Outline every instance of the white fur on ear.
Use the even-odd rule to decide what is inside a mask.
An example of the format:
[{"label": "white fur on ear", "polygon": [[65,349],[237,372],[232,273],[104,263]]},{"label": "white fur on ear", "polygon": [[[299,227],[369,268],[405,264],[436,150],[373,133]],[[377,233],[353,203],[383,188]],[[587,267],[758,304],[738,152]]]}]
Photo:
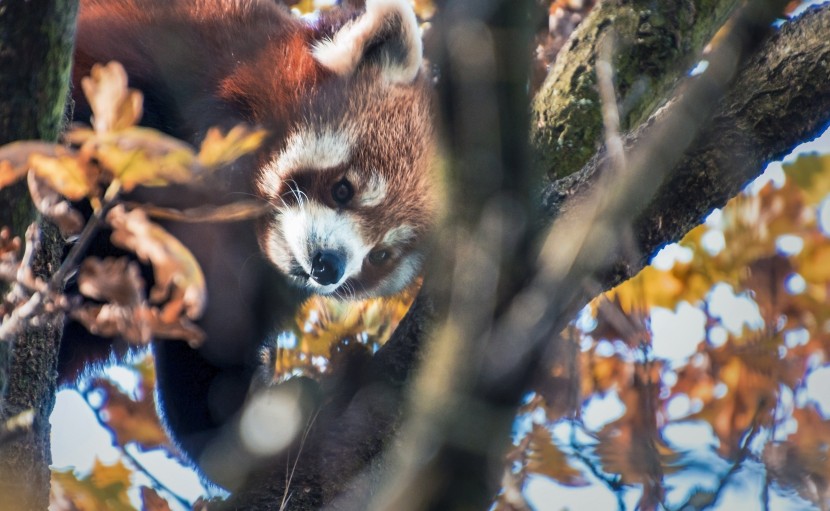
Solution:
[{"label": "white fur on ear", "polygon": [[389,25],[397,21],[399,33],[393,36],[402,46],[404,53],[398,59],[385,56],[380,64],[384,74],[393,83],[407,83],[413,80],[421,67],[422,59],[422,43],[415,14],[408,0],[366,0],[366,12],[356,19],[346,24],[330,39],[319,42],[312,49],[313,56],[322,65],[340,76],[346,76],[354,72],[363,57],[367,46],[379,33],[389,29]]}]

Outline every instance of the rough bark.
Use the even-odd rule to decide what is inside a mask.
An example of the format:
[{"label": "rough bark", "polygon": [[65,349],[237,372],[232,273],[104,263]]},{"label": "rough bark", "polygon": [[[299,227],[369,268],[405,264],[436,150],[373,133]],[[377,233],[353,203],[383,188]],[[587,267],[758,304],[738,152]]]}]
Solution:
[{"label": "rough bark", "polygon": [[[745,65],[726,97],[721,101],[717,111],[650,202],[639,215],[631,229],[636,241],[637,257],[618,260],[600,282],[606,289],[636,274],[662,246],[680,239],[687,232],[696,226],[715,208],[722,207],[762,170],[766,163],[782,158],[800,143],[818,136],[830,120],[830,83],[825,79],[830,73],[830,44],[824,36],[830,32],[830,7],[813,8],[794,22],[785,24]],[[605,153],[596,154],[579,172],[550,184],[544,192],[543,204],[550,218],[562,213],[569,199],[573,205],[600,180],[601,169],[606,168]],[[628,150],[642,142],[642,135],[657,117],[627,136],[625,142]]]},{"label": "rough bark", "polygon": [[[77,0],[33,0],[5,2],[0,10],[0,90],[0,144],[19,139],[56,140],[62,127],[68,88]],[[0,424],[26,410],[34,410],[34,422],[30,432],[0,443],[0,510],[42,510],[48,506],[50,474],[49,416],[55,401],[57,349],[61,328],[61,318],[40,318],[37,324],[33,321],[13,343],[0,344]],[[35,217],[24,185],[0,191],[0,224],[10,226],[15,234],[22,235]],[[50,275],[59,262],[63,245],[56,228],[43,224],[42,250],[37,256],[34,270],[41,275]]]},{"label": "rough bark", "polygon": [[659,107],[677,80],[690,69],[706,44],[740,2],[733,0],[689,0],[662,2],[649,0],[627,1],[614,0],[599,3],[577,29],[559,55],[542,87],[534,99],[532,111],[531,137],[535,150],[536,164],[553,179],[566,176],[582,168],[602,144],[603,128],[596,82],[595,66],[602,40],[607,37],[615,38],[614,66],[617,92],[621,102],[621,130],[627,131],[636,127]]}]

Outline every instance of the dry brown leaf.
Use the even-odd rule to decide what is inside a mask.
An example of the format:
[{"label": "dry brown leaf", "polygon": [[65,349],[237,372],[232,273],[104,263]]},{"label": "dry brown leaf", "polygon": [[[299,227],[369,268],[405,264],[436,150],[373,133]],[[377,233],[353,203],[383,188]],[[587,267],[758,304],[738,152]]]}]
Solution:
[{"label": "dry brown leaf", "polygon": [[142,507],[142,511],[170,511],[169,503],[163,498],[153,489],[142,485],[141,489]]},{"label": "dry brown leaf", "polygon": [[126,204],[130,209],[141,208],[152,218],[192,223],[205,222],[232,222],[257,218],[262,216],[273,209],[271,205],[261,201],[253,200],[246,200],[219,206],[204,206],[182,210],[156,206],[150,204],[132,203]]},{"label": "dry brown leaf", "polygon": [[195,348],[201,345],[205,338],[205,334],[203,330],[186,318],[182,316],[178,316],[169,321],[163,320],[161,312],[156,308],[151,308],[150,313],[147,319],[154,338],[161,339],[182,340],[187,342],[191,347]]},{"label": "dry brown leaf", "polygon": [[99,259],[95,257],[87,257],[81,265],[78,283],[80,292],[87,297],[128,307],[137,307],[142,303],[145,286],[144,282],[140,275],[140,270],[137,263],[129,261],[126,257]]},{"label": "dry brown leaf", "polygon": [[268,133],[264,130],[251,130],[243,125],[237,125],[229,131],[226,135],[222,135],[220,130],[214,127],[209,130],[201,144],[198,156],[198,161],[203,167],[210,168],[217,167],[228,164],[242,156],[255,150],[261,145]]},{"label": "dry brown leaf", "polygon": [[582,486],[588,484],[583,475],[579,470],[570,465],[567,455],[555,444],[549,429],[534,423],[531,430],[527,435],[529,440],[526,452],[526,471],[549,477],[567,486]]},{"label": "dry brown leaf", "polygon": [[17,260],[17,256],[22,244],[20,237],[12,236],[11,230],[7,227],[2,227],[0,230],[0,258],[6,258],[10,256]]},{"label": "dry brown leaf", "polygon": [[94,129],[99,135],[112,131],[125,129],[136,124],[142,115],[143,97],[141,93],[127,87],[128,81],[126,72],[120,63],[112,61],[105,65],[96,64],[91,68],[90,76],[83,78],[81,84],[85,95],[92,111],[92,124]]},{"label": "dry brown leaf", "polygon": [[80,212],[73,208],[70,202],[66,200],[42,178],[37,176],[34,172],[29,172],[27,181],[30,195],[35,206],[41,214],[55,222],[64,237],[68,237],[80,233],[84,225],[84,219]]},{"label": "dry brown leaf", "polygon": [[94,305],[89,304],[70,310],[70,316],[81,324],[92,333],[104,337],[122,339],[132,344],[148,344],[152,339],[152,333],[149,321],[150,312],[147,306],[129,307],[113,304]]},{"label": "dry brown leaf", "polygon": [[142,388],[138,400],[134,400],[109,381],[104,379],[96,379],[91,384],[90,390],[100,392],[103,398],[103,403],[98,410],[100,416],[105,419],[106,424],[112,431],[119,446],[123,446],[134,441],[144,449],[151,449],[163,446],[169,446],[169,440],[158,418],[152,391]]},{"label": "dry brown leaf", "polygon": [[150,292],[150,300],[154,303],[165,303],[161,317],[162,323],[173,323],[183,310],[191,320],[198,318],[204,309],[206,298],[206,290],[204,276],[198,263],[190,251],[177,239],[157,224],[150,221],[145,213],[139,209],[128,212],[120,205],[112,209],[107,216],[107,221],[113,228],[111,239],[115,245],[134,252],[141,261],[152,264],[156,281]]}]

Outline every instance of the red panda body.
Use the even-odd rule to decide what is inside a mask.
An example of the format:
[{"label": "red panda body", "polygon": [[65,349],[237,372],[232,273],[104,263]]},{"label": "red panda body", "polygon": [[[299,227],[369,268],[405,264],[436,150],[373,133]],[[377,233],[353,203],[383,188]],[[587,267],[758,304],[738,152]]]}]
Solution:
[{"label": "red panda body", "polygon": [[[176,441],[195,460],[244,399],[256,349],[280,318],[292,314],[294,299],[283,284],[287,280],[308,291],[345,297],[388,295],[409,285],[421,269],[422,239],[432,222],[434,206],[431,175],[434,157],[430,86],[423,72],[420,37],[414,15],[406,0],[368,0],[365,13],[329,12],[314,22],[305,22],[268,0],[81,0],[74,67],[75,119],[87,121],[90,113],[78,86],[93,64],[117,60],[125,66],[132,86],[145,93],[145,124],[196,144],[211,126],[230,127],[242,122],[265,128],[271,135],[257,155],[221,173],[205,190],[138,191],[142,199],[178,207],[233,200],[243,194],[254,194],[273,204],[275,210],[259,223],[165,225],[194,252],[205,272],[209,295],[207,309],[200,324],[208,336],[204,347],[198,352],[177,341],[155,344],[158,371],[160,408]],[[63,345],[74,343],[67,333]]]}]

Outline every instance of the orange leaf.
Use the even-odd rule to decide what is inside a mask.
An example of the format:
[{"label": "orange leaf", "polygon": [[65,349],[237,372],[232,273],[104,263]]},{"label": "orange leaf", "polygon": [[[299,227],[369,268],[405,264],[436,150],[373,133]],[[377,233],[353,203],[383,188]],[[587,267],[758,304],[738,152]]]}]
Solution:
[{"label": "orange leaf", "polygon": [[56,157],[45,156],[40,154],[32,154],[29,159],[29,163],[32,169],[38,177],[44,179],[48,185],[63,196],[71,200],[79,200],[90,195],[96,186],[96,180],[94,174],[88,166],[79,162],[76,157],[60,155]]},{"label": "orange leaf", "polygon": [[243,125],[237,125],[223,136],[218,128],[211,128],[207,133],[200,147],[198,155],[198,160],[201,165],[208,168],[221,166],[232,162],[240,157],[257,149],[265,139],[267,132],[263,130],[250,130]]},{"label": "orange leaf", "polygon": [[528,472],[544,475],[568,486],[582,486],[588,484],[583,475],[579,470],[570,465],[566,454],[554,443],[551,433],[547,428],[534,423],[528,435],[527,459],[526,466]]},{"label": "orange leaf", "polygon": [[35,154],[54,157],[60,154],[67,154],[67,150],[61,146],[49,143],[37,141],[19,141],[0,146],[0,188],[5,187],[21,179],[28,171],[30,167],[29,161],[31,156]]},{"label": "orange leaf", "polygon": [[141,486],[142,507],[142,511],[171,511],[168,502],[164,499],[154,490],[145,486]]}]

